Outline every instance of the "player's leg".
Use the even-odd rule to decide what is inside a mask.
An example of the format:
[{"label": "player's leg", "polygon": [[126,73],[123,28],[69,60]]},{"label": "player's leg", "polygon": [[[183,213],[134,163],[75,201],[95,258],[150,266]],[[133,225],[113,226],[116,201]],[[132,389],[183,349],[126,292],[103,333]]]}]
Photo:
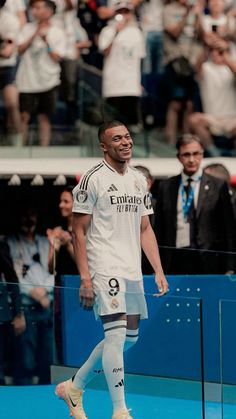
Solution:
[{"label": "player's leg", "polygon": [[[125,314],[117,314],[113,315],[103,316],[101,318],[103,322],[105,337],[94,349],[90,356],[83,366],[78,371],[76,375],[71,379],[59,384],[56,389],[56,394],[61,398],[67,402],[70,412],[75,419],[85,419],[86,417],[82,404],[82,400],[83,390],[88,382],[103,368],[107,382],[113,405],[114,415],[116,411],[127,411],[127,418],[130,418],[128,411],[125,405],[124,396],[124,375],[123,354],[124,344],[126,337],[126,327],[127,323]],[[129,342],[129,347],[131,346]]]},{"label": "player's leg", "polygon": [[[85,363],[81,367],[76,374],[72,379],[74,386],[78,389],[84,389],[89,382],[98,374],[102,373],[102,357],[104,345],[104,339],[98,343],[94,349]],[[133,315],[127,317],[127,326],[125,343],[124,348],[124,352],[130,348],[137,342],[138,338],[138,330],[140,315]]]},{"label": "player's leg", "polygon": [[106,379],[108,385],[109,391],[113,406],[113,414],[120,410],[127,410],[124,393],[124,360],[123,353],[126,336],[126,332],[127,322],[125,313],[118,313],[116,314],[103,316],[101,317],[103,324],[105,336],[104,341],[104,345],[102,357],[102,361],[103,369]]},{"label": "player's leg", "polygon": [[[95,316],[99,315],[103,322],[104,327],[105,337],[94,349],[88,359],[72,379],[58,385],[56,391],[57,394],[68,403],[71,412],[76,419],[85,418],[85,412],[81,413],[82,403],[82,392],[87,383],[98,373],[102,371],[102,359],[105,366],[105,374],[110,382],[111,359],[117,359],[111,353],[118,351],[118,359],[123,366],[123,355],[124,343],[126,339],[126,315],[117,313],[119,308],[126,309],[125,294],[125,284],[124,280],[116,280],[108,278],[99,278],[94,281],[94,286],[97,286],[96,305]],[[136,331],[134,337],[127,336],[129,341],[125,349],[130,348],[137,340]],[[71,402],[75,398],[76,391],[81,401],[76,408]],[[137,329],[137,319],[130,322],[132,331],[131,334]],[[127,409],[121,408],[123,417],[130,418]],[[122,395],[122,401],[117,403],[118,406],[124,406],[124,395]],[[121,388],[121,393],[125,391],[122,385],[114,388],[117,389]],[[103,314],[111,311],[111,306],[114,314],[110,315]],[[113,334],[117,330],[115,339],[112,338]],[[124,374],[121,369],[116,372]],[[112,368],[112,370],[116,368],[117,363]],[[118,380],[122,382],[123,376]],[[99,293],[98,289],[104,290]],[[111,350],[109,348],[111,342]]]},{"label": "player's leg", "polygon": [[124,351],[126,351],[132,347],[134,345],[135,345],[138,340],[139,334],[139,328],[140,314],[136,314],[138,315],[127,315],[127,323],[126,338],[124,347]]}]

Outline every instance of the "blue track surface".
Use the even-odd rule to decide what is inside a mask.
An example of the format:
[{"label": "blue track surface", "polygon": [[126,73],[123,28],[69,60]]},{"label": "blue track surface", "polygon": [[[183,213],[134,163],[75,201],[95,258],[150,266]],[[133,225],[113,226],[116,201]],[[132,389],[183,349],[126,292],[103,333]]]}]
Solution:
[{"label": "blue track surface", "polygon": [[[64,419],[69,418],[67,406],[54,395],[55,385],[47,386],[15,387],[0,387],[0,419]],[[127,405],[132,408],[132,414],[135,419],[198,419],[202,418],[201,407],[201,402],[192,400],[152,396],[145,394],[127,393]],[[105,390],[88,389],[85,393],[84,398],[84,405],[89,419],[111,419],[111,405],[108,394]],[[221,408],[219,403],[207,403],[206,408],[206,419],[236,419],[236,410],[235,405],[228,405],[223,418],[221,415]]]}]

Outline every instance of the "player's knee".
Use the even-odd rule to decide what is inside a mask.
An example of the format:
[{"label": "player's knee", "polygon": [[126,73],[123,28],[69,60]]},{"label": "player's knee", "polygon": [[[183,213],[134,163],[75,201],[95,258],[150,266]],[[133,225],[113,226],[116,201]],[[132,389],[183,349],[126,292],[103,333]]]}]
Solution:
[{"label": "player's knee", "polygon": [[133,346],[135,345],[138,340],[139,334],[139,329],[131,330],[127,329],[126,334],[126,338],[124,348],[125,351],[129,349]]},{"label": "player's knee", "polygon": [[126,320],[117,320],[119,321],[115,321],[104,324],[104,329],[105,335],[104,344],[110,345],[118,347],[123,350],[126,338],[126,330],[127,324]]}]

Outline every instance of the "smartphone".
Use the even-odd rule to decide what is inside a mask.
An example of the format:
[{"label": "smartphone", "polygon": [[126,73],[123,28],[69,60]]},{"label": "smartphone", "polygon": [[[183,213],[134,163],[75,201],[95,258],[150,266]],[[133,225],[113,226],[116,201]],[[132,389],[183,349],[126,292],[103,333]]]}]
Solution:
[{"label": "smartphone", "polygon": [[121,14],[117,14],[115,15],[115,19],[117,22],[121,22],[124,18],[125,17]]},{"label": "smartphone", "polygon": [[218,26],[214,24],[212,26],[212,32],[216,33],[217,31]]}]

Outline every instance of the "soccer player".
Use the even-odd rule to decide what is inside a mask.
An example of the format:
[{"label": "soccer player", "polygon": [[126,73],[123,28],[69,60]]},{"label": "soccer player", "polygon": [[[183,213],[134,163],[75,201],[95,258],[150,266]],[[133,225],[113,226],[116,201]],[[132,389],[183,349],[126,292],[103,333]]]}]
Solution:
[{"label": "soccer player", "polygon": [[84,174],[73,192],[74,199],[73,212],[73,227],[75,255],[81,279],[80,292],[80,302],[84,309],[94,308],[95,315],[101,319],[104,329],[104,338],[95,348],[88,359],[72,379],[59,384],[56,389],[56,394],[67,402],[72,416],[76,419],[83,419],[87,417],[84,411],[82,403],[82,397],[85,386],[94,376],[97,370],[103,368],[113,406],[113,414],[112,419],[132,419],[126,406],[124,392],[124,367],[123,352],[136,343],[138,336],[140,319],[147,318],[146,301],[144,295],[141,267],[141,246],[153,267],[159,296],[164,295],[168,290],[168,284],[162,269],[157,242],[148,217],[153,212],[146,180],[142,173],[128,165],[132,154],[133,141],[127,128],[121,123],[117,121],[104,123],[99,129],[98,134],[100,146],[104,154],[104,160],[99,164]]}]

